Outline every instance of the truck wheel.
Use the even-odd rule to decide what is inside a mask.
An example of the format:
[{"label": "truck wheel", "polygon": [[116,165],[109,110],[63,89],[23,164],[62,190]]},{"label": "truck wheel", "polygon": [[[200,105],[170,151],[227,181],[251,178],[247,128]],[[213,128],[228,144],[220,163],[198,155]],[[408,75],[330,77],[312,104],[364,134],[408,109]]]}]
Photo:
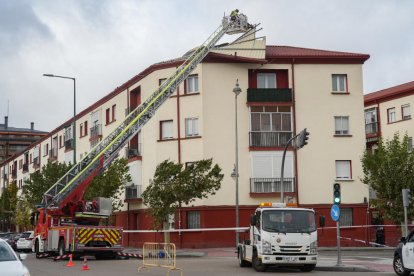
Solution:
[{"label": "truck wheel", "polygon": [[397,254],[398,255],[394,256],[393,263],[393,267],[396,274],[400,276],[407,276],[411,274],[411,272],[405,269],[403,265],[402,261],[399,255]]},{"label": "truck wheel", "polygon": [[39,242],[36,238],[35,243],[35,252],[36,258],[40,259],[38,258],[40,258]]},{"label": "truck wheel", "polygon": [[310,272],[314,270],[316,266],[315,264],[309,264],[305,265],[301,267],[298,268],[303,272]]},{"label": "truck wheel", "polygon": [[258,272],[263,272],[267,270],[267,265],[263,264],[260,258],[258,258],[257,253],[258,252],[254,252],[253,254],[252,265],[254,269]]},{"label": "truck wheel", "polygon": [[62,239],[59,240],[58,249],[58,255],[61,256],[65,255],[64,240]]},{"label": "truck wheel", "polygon": [[240,247],[238,251],[238,256],[239,266],[242,267],[248,267],[250,263],[244,260],[244,252]]}]

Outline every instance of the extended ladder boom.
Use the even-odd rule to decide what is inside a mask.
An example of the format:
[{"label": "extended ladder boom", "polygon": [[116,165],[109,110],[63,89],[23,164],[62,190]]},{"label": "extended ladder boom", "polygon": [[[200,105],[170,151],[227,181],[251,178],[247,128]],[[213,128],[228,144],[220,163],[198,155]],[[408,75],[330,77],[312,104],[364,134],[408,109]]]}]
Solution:
[{"label": "extended ladder boom", "polygon": [[167,80],[165,80],[155,92],[143,103],[130,113],[120,125],[88,153],[80,162],[76,164],[43,195],[42,205],[47,208],[61,208],[68,202],[81,200],[84,191],[93,178],[110,164],[122,148],[147,122],[176,89],[191,73],[210,51],[219,40],[227,33],[245,33],[252,27],[247,22],[247,17],[240,13],[237,20],[233,21],[228,17],[224,17],[222,23],[211,36],[186,59]]}]

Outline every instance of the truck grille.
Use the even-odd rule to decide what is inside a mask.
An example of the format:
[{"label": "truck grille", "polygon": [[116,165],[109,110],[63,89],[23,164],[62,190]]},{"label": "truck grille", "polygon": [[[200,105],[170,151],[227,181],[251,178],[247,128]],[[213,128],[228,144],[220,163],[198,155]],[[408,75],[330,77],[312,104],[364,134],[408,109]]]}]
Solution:
[{"label": "truck grille", "polygon": [[309,246],[303,247],[305,246],[276,246],[272,245],[272,254],[275,255],[308,255],[309,253],[310,248]]}]

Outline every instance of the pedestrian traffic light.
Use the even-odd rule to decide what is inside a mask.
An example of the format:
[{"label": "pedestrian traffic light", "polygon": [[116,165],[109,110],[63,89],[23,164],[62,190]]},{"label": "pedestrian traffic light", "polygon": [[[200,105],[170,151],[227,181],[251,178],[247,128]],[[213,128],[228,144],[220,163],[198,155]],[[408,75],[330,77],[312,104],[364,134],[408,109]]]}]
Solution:
[{"label": "pedestrian traffic light", "polygon": [[309,131],[308,133],[306,128],[300,132],[298,136],[297,141],[296,147],[298,148],[302,148],[304,146],[308,143],[307,141],[309,138]]},{"label": "pedestrian traffic light", "polygon": [[334,204],[339,205],[341,202],[341,188],[339,183],[334,183],[333,188],[333,195],[334,199],[333,197]]}]

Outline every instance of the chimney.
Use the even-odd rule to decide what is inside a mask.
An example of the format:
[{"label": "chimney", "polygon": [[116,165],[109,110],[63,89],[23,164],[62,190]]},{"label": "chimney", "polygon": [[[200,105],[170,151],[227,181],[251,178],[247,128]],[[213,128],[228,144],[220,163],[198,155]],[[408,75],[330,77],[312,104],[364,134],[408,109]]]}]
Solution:
[{"label": "chimney", "polygon": [[5,121],[5,125],[4,123],[6,130],[8,127],[8,116],[6,116],[4,117]]},{"label": "chimney", "polygon": [[34,122],[31,122],[31,130],[34,130]]}]

